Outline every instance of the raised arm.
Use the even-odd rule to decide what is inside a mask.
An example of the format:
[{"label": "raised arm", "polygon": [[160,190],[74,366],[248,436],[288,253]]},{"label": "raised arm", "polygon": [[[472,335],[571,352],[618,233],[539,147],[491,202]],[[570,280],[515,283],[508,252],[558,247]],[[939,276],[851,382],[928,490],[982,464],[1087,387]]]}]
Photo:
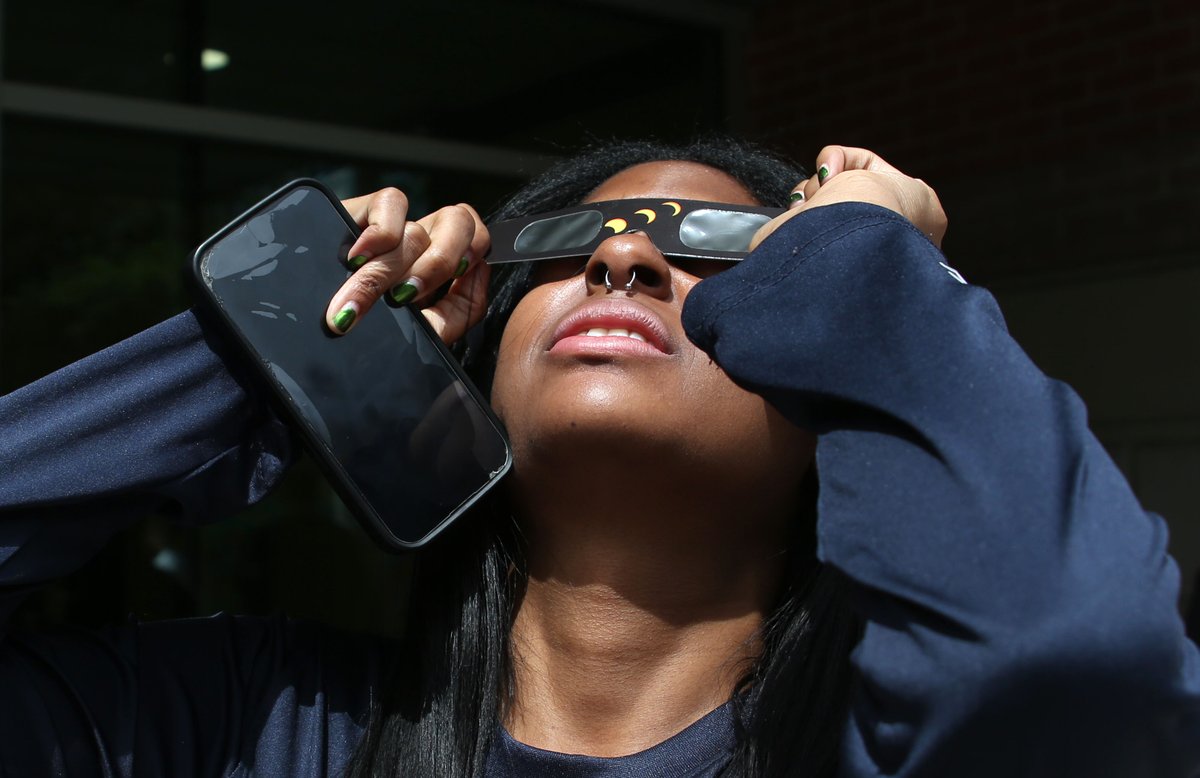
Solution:
[{"label": "raised arm", "polygon": [[194,315],[188,311],[0,399],[0,607],[6,615],[26,590],[48,579],[68,573],[86,561],[115,532],[146,513],[164,508],[177,511],[186,520],[203,521],[227,515],[262,498],[278,479],[292,454],[288,432],[258,404],[249,401],[245,388],[234,379]]},{"label": "raised arm", "polygon": [[[204,521],[227,515],[260,500],[278,480],[292,454],[288,432],[229,370],[224,345],[187,312],[0,399],[0,615],[6,615],[29,587],[77,568],[115,532],[141,515],[162,508],[177,511],[185,520]],[[410,222],[406,197],[399,190],[389,189],[343,202],[363,231],[349,251],[354,272],[330,302],[326,318],[331,331],[345,333],[385,293],[425,305],[424,313],[439,334],[452,343],[486,311],[488,233],[474,209],[464,204],[449,206]],[[448,292],[432,302],[432,291],[452,280]]]},{"label": "raised arm", "polygon": [[1142,510],[1125,481],[1088,429],[1083,405],[1070,388],[1043,375],[1010,337],[990,294],[961,280],[929,238],[941,238],[936,228],[916,228],[888,189],[903,180],[874,180],[859,168],[846,182],[874,196],[820,197],[837,189],[827,175],[807,185],[807,206],[776,230],[743,265],[699,285],[688,299],[684,319],[688,332],[738,382],[766,397],[795,422],[819,433],[819,556],[854,579],[867,630],[851,659],[861,678],[843,743],[843,773],[850,776],[1109,776],[1119,778],[1191,776],[1200,764],[1200,681],[1195,647],[1187,641],[1176,608],[1179,572],[1167,553],[1165,523]]}]

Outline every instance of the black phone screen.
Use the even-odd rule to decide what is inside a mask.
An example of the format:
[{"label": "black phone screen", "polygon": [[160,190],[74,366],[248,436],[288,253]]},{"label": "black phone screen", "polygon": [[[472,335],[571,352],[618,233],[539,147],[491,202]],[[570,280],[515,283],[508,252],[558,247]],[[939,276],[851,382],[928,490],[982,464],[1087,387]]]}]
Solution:
[{"label": "black phone screen", "polygon": [[388,546],[404,548],[422,544],[464,510],[508,469],[511,457],[503,432],[483,400],[415,310],[377,303],[346,337],[328,332],[323,315],[332,296],[350,274],[343,262],[358,233],[338,203],[314,183],[293,182],[232,224],[196,251],[194,273],[236,335],[346,501],[371,532]]}]

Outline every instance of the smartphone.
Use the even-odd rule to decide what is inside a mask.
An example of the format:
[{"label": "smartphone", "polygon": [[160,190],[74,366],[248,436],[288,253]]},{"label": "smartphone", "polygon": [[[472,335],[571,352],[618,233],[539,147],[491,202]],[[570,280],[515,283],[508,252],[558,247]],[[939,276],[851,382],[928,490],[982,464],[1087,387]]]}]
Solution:
[{"label": "smartphone", "polygon": [[332,193],[316,180],[300,179],[284,185],[203,243],[192,256],[189,275],[201,313],[218,325],[297,432],[351,512],[384,547],[401,551],[424,545],[469,508],[511,468],[511,450],[499,420],[420,313],[410,307],[376,303],[347,336],[334,336],[325,325],[325,311],[334,293],[351,274],[345,259],[360,230]]}]

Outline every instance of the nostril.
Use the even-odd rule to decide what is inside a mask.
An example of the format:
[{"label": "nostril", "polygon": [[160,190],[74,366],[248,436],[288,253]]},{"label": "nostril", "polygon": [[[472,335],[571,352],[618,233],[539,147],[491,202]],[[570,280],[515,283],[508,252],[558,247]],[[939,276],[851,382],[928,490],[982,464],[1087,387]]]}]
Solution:
[{"label": "nostril", "polygon": [[590,285],[600,286],[604,284],[605,277],[609,272],[607,265],[603,263],[596,263],[585,268],[585,281]]},{"label": "nostril", "polygon": [[637,264],[636,269],[638,282],[647,286],[656,287],[660,285],[663,279],[662,274],[647,266]]}]

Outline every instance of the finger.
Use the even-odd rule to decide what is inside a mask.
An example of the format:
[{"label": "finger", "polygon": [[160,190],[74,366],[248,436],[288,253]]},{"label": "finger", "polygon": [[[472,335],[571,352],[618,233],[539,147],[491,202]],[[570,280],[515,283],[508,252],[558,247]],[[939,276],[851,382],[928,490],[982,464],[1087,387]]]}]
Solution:
[{"label": "finger", "polygon": [[[438,222],[454,220],[455,224],[442,224],[437,228],[440,234],[455,227],[461,228],[470,233],[468,248],[464,251],[457,264],[453,274],[455,278],[464,276],[473,265],[481,261],[490,249],[490,235],[485,224],[475,208],[465,203],[460,203],[445,210],[449,215],[439,213]],[[468,225],[461,221],[464,214],[470,218],[472,224]]]},{"label": "finger", "polygon": [[867,170],[876,172],[901,173],[900,171],[875,152],[865,148],[836,145],[830,145],[823,148],[817,158],[817,178],[819,184],[827,183],[829,179],[847,170]]},{"label": "finger", "polygon": [[456,207],[463,209],[470,214],[474,222],[474,231],[471,241],[470,248],[472,262],[481,262],[490,250],[490,234],[483,220],[473,207],[465,203],[459,203]]},{"label": "finger", "polygon": [[[867,174],[881,174],[875,180],[889,189],[895,203],[877,202],[896,211],[907,218],[925,234],[940,249],[947,227],[947,218],[943,207],[935,191],[923,180],[909,176],[891,164],[880,155],[870,150],[856,147],[841,147],[843,154],[843,173],[862,170]],[[874,202],[869,196],[861,199]]]},{"label": "finger", "polygon": [[820,185],[815,174],[802,181],[794,187],[789,197],[789,201],[788,210],[801,209],[816,192]]},{"label": "finger", "polygon": [[405,304],[419,300],[429,290],[438,288],[451,279],[461,277],[467,272],[474,260],[472,246],[476,224],[476,219],[471,210],[458,206],[448,206],[416,222],[428,231],[430,242],[406,270],[406,274],[390,292],[391,299],[398,304]]},{"label": "finger", "polygon": [[343,201],[343,206],[363,231],[348,252],[348,263],[354,268],[360,267],[367,261],[393,250],[401,241],[407,221],[409,202],[407,197],[400,189],[386,188],[370,195]]},{"label": "finger", "polygon": [[939,248],[947,228],[946,214],[935,191],[925,182],[907,175],[870,150],[852,147],[827,147],[822,150],[822,159],[840,159],[841,168],[835,181],[826,178],[819,191],[806,198],[805,208],[850,201],[871,203],[889,209],[905,217],[917,227]]},{"label": "finger", "polygon": [[482,261],[472,265],[465,275],[455,280],[447,294],[435,303],[421,311],[435,332],[447,344],[454,343],[483,318],[487,309],[487,293],[491,267]]},{"label": "finger", "polygon": [[915,179],[925,188],[929,202],[929,216],[923,228],[932,243],[940,249],[948,228],[948,218],[943,206],[935,190],[921,179]]},{"label": "finger", "polygon": [[870,150],[856,147],[839,147],[842,151],[842,170],[860,169],[876,172],[904,174],[878,154]]},{"label": "finger", "polygon": [[406,222],[396,246],[362,265],[334,295],[327,310],[326,322],[332,332],[344,335],[371,307],[383,294],[394,286],[416,259],[427,250],[430,244],[430,236],[423,226],[415,222]]},{"label": "finger", "polygon": [[805,188],[807,181],[802,181],[793,188],[789,196],[789,201],[788,210],[790,210],[802,207],[806,199]]},{"label": "finger", "polygon": [[817,156],[816,163],[817,167],[815,176],[819,185],[822,185],[845,169],[845,147],[834,145],[829,145],[821,149]]}]

